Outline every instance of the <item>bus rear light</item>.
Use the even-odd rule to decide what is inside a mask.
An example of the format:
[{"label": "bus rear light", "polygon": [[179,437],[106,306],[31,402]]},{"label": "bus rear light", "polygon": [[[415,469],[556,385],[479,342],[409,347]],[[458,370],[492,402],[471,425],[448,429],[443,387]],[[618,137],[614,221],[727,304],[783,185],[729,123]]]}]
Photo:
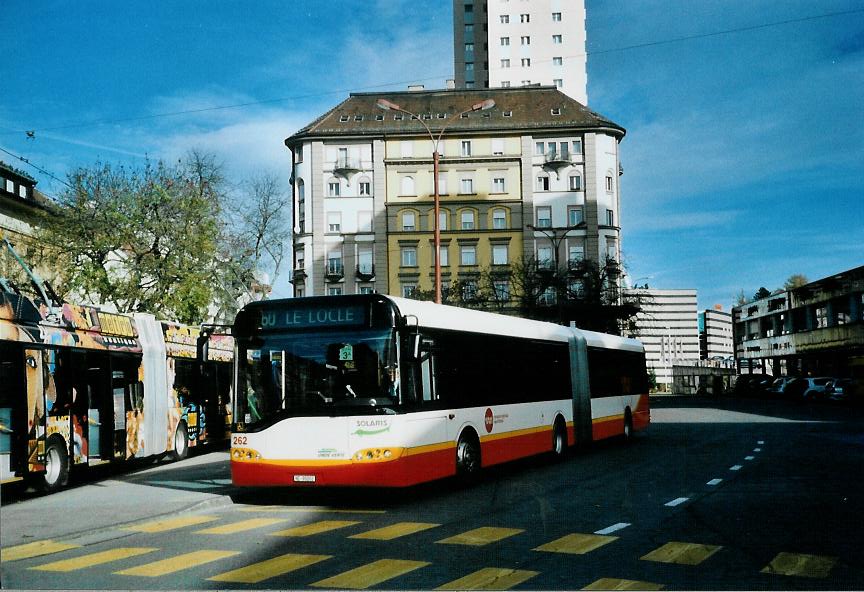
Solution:
[{"label": "bus rear light", "polygon": [[405,449],[401,448],[394,448],[379,448],[365,449],[358,451],[353,455],[352,460],[355,462],[378,462],[391,460],[400,457]]}]

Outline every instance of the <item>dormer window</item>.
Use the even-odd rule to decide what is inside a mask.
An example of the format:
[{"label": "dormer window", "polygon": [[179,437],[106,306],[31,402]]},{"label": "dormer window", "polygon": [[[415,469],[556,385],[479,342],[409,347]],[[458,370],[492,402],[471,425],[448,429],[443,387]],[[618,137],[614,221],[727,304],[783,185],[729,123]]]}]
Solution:
[{"label": "dormer window", "polygon": [[379,114],[375,116],[376,121],[383,121],[384,119],[384,115],[380,114]]},{"label": "dormer window", "polygon": [[512,111],[508,110],[509,111],[505,111],[502,113],[503,117],[512,117]]},{"label": "dormer window", "polygon": [[355,121],[363,121],[364,118],[363,115],[355,115],[354,120]]},{"label": "dormer window", "polygon": [[403,120],[403,114],[399,113],[395,114],[394,115],[394,119],[395,121],[399,121]]},{"label": "dormer window", "polygon": [[348,122],[349,120],[349,116],[345,115],[341,115],[339,121],[342,122]]},{"label": "dormer window", "polygon": [[551,115],[556,116],[561,114],[561,109],[559,108],[552,108],[551,111]]}]

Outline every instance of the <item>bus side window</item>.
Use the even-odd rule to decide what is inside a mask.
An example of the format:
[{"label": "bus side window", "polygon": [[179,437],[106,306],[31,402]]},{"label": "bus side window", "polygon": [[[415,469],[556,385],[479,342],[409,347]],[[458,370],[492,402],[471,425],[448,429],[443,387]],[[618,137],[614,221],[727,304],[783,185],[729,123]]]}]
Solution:
[{"label": "bus side window", "polygon": [[438,399],[435,389],[434,370],[434,362],[432,354],[434,348],[434,344],[431,340],[423,339],[421,343],[419,360],[420,366],[420,381],[422,402],[427,403]]}]

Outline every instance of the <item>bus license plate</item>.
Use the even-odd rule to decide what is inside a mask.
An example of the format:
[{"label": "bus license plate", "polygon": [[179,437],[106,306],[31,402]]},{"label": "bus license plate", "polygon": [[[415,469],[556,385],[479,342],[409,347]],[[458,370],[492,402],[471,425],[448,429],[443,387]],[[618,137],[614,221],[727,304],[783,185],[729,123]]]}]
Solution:
[{"label": "bus license plate", "polygon": [[294,475],[293,479],[295,483],[296,482],[315,483],[316,479],[315,475]]}]

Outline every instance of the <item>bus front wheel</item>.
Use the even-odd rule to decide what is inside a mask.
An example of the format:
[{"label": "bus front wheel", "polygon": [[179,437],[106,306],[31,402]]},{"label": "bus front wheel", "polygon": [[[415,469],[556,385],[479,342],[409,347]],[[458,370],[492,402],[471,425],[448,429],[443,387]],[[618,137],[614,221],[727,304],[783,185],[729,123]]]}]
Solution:
[{"label": "bus front wheel", "polygon": [[42,490],[48,492],[53,492],[63,488],[68,484],[69,474],[69,456],[65,446],[65,442],[61,439],[56,437],[50,440],[46,451],[45,472],[41,477],[39,485]]},{"label": "bus front wheel", "polygon": [[624,440],[628,442],[632,440],[633,436],[633,428],[632,415],[629,406],[625,411],[623,434]]},{"label": "bus front wheel", "polygon": [[559,459],[564,457],[567,449],[567,435],[564,422],[559,417],[554,424],[553,433],[553,439],[552,452],[555,458]]},{"label": "bus front wheel", "polygon": [[170,458],[175,461],[185,459],[188,453],[188,433],[185,421],[180,421],[176,429],[173,439],[173,447],[170,453]]},{"label": "bus front wheel", "polygon": [[476,437],[471,433],[466,433],[461,436],[457,445],[456,458],[456,467],[457,475],[465,477],[476,475],[479,471],[481,466],[481,453],[479,443]]}]

